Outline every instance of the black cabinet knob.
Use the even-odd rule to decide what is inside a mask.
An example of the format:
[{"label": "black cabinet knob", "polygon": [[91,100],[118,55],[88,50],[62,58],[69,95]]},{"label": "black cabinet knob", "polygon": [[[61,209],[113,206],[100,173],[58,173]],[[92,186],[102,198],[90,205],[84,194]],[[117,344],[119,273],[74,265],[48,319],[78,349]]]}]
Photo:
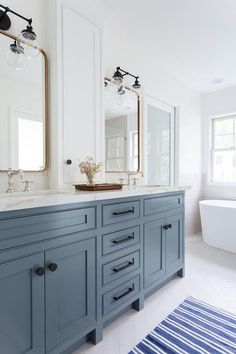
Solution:
[{"label": "black cabinet knob", "polygon": [[67,159],[66,162],[67,165],[71,165],[72,164],[72,160],[71,159]]},{"label": "black cabinet knob", "polygon": [[37,268],[39,269],[36,269],[36,274],[39,276],[43,276],[45,273],[45,268],[41,267]]},{"label": "black cabinet knob", "polygon": [[172,224],[169,224],[168,227],[170,230],[172,228]]},{"label": "black cabinet knob", "polygon": [[168,225],[164,225],[163,228],[166,230],[168,230],[169,226],[168,228]]},{"label": "black cabinet knob", "polygon": [[48,267],[48,268],[51,272],[55,272],[56,271],[58,267],[56,263],[51,263]]}]

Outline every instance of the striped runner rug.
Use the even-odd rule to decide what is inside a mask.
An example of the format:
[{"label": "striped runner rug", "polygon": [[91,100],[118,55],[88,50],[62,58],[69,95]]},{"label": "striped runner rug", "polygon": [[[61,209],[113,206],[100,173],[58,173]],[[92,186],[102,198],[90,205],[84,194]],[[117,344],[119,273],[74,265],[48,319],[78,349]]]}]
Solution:
[{"label": "striped runner rug", "polygon": [[164,320],[135,347],[128,354],[152,354],[156,353],[181,354],[222,354],[224,353],[229,354],[236,353],[236,315],[230,314],[215,308],[198,300],[191,298],[187,298]]}]

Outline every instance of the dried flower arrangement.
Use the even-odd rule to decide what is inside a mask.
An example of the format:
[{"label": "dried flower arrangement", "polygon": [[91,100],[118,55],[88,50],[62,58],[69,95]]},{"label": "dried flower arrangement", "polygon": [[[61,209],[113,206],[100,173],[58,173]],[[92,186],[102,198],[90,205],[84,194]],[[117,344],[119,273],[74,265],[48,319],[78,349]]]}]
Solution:
[{"label": "dried flower arrangement", "polygon": [[96,173],[100,172],[102,168],[102,162],[96,163],[92,157],[87,156],[85,160],[85,161],[80,162],[79,166],[81,174],[85,174],[87,178],[88,182],[87,184],[90,185],[90,186],[95,184],[94,180]]}]

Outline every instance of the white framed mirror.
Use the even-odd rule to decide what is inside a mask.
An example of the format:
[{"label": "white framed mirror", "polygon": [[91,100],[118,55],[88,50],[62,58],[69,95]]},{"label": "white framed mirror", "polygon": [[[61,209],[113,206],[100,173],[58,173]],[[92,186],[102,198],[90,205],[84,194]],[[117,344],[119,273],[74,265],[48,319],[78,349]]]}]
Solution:
[{"label": "white framed mirror", "polygon": [[106,173],[117,173],[131,171],[136,172],[140,170],[140,102],[139,95],[132,88],[125,86],[119,86],[112,82],[111,78],[105,78],[104,98],[105,114],[105,165]]},{"label": "white framed mirror", "polygon": [[14,170],[21,169],[25,171],[38,172],[44,171],[47,167],[48,163],[48,145],[47,141],[48,109],[48,66],[46,53],[41,48],[38,56],[31,59],[23,58],[23,54],[17,55],[10,50],[10,46],[19,43],[16,37],[6,32],[0,31],[0,102],[1,106],[0,115],[0,172],[4,172],[10,168]]}]

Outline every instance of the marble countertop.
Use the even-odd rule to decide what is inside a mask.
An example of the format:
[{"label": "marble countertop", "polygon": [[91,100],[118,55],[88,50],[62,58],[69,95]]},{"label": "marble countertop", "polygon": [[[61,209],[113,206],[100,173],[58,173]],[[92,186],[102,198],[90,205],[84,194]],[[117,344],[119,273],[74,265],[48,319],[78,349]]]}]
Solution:
[{"label": "marble countertop", "polygon": [[9,194],[5,193],[0,194],[0,212],[42,207],[75,203],[89,202],[103,200],[107,200],[119,198],[123,198],[147,195],[158,194],[183,191],[192,188],[190,187],[184,187],[178,186],[168,187],[146,186],[139,186],[135,187],[127,187],[123,190],[113,191],[87,192],[73,191],[69,192],[67,191],[61,191],[49,190],[24,193],[22,192]]}]

